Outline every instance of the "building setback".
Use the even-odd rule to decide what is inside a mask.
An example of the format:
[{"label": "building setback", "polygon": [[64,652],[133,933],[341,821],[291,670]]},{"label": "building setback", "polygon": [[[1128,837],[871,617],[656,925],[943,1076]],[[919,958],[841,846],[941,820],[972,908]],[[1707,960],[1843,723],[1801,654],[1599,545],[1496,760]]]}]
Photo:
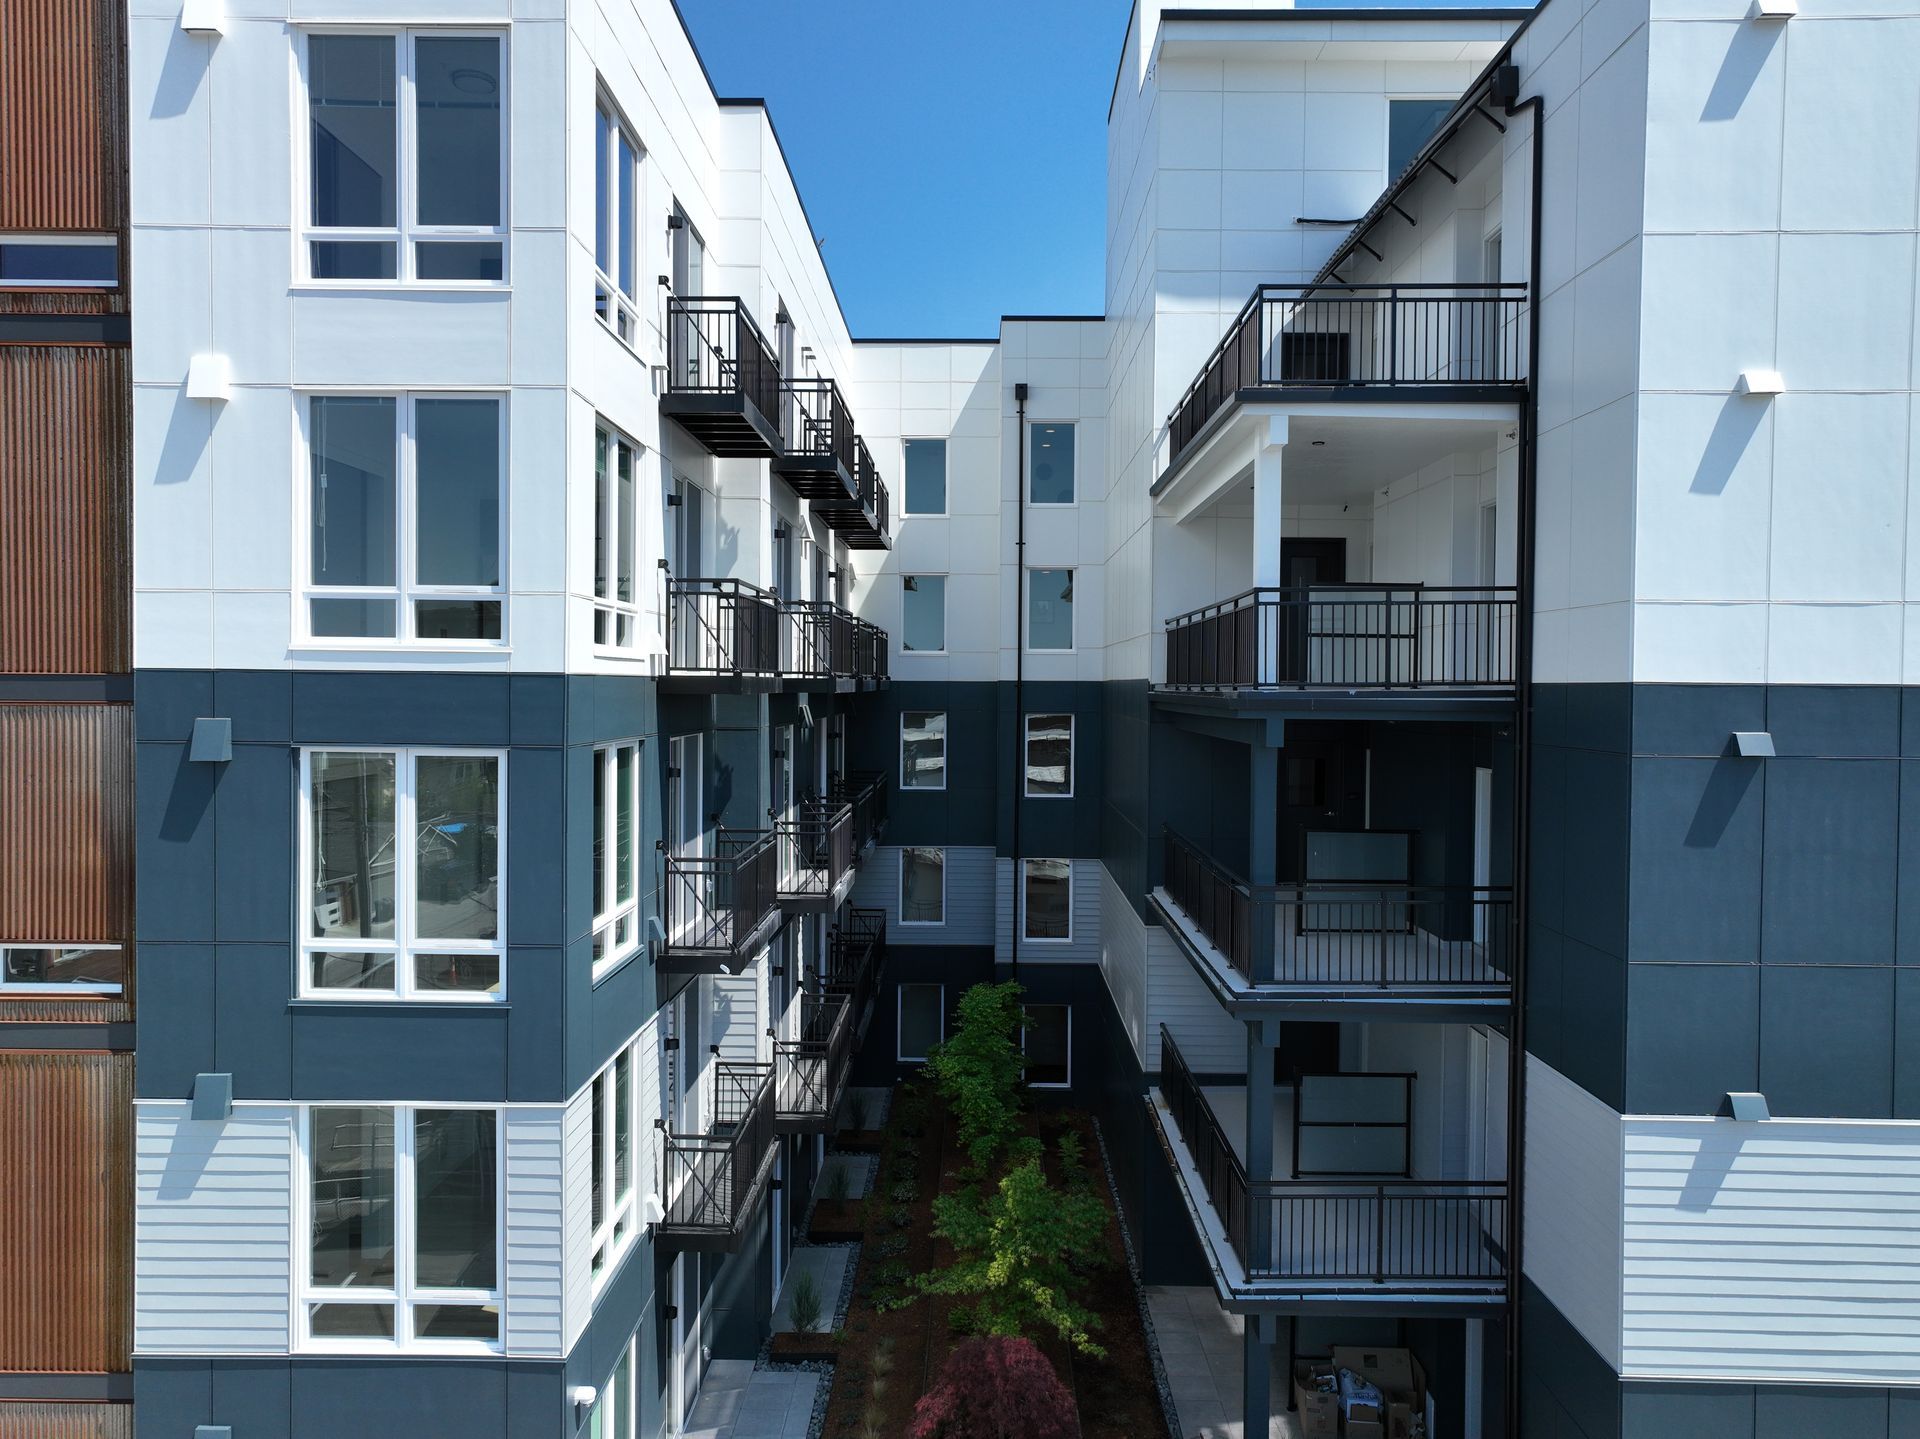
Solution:
[{"label": "building setback", "polygon": [[1920,1227],[1920,993],[1907,978],[1919,876],[1906,766],[1920,756],[1913,492],[1920,294],[1920,14],[1807,0],[1550,0],[1527,10],[1133,9],[1110,99],[1105,313],[1011,317],[975,340],[851,337],[765,107],[718,96],[671,2],[257,6],[0,0],[0,982],[0,1439],[256,1436],[649,1436],[683,1432],[712,1364],[761,1350],[846,1093],[915,1072],[971,983],[1014,976],[1025,987],[1033,1097],[1095,1112],[1158,1324],[1217,1333],[1225,1416],[1174,1375],[1182,1424],[1291,1434],[1294,1362],[1340,1345],[1405,1346],[1425,1374],[1429,1436],[1898,1438],[1920,1431],[1920,1308],[1904,1275]]}]

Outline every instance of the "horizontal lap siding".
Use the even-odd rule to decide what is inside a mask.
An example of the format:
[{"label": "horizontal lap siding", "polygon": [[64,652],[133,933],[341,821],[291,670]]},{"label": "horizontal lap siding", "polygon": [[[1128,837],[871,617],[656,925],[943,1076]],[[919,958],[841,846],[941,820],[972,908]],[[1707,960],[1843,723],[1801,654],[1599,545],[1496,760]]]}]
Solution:
[{"label": "horizontal lap siding", "polygon": [[0,836],[6,836],[7,863],[0,867],[0,941],[55,942],[128,940],[131,890],[131,707],[86,704],[0,705]]},{"label": "horizontal lap siding", "polygon": [[563,1283],[564,1347],[570,1350],[585,1329],[591,1314],[592,1290],[592,1230],[591,1185],[593,1148],[592,1139],[592,1087],[590,1083],[575,1094],[566,1109],[563,1122],[564,1212],[565,1249]]},{"label": "horizontal lap siding", "polygon": [[132,1405],[128,1404],[0,1401],[0,1439],[133,1439]]},{"label": "horizontal lap siding", "polygon": [[1190,1068],[1202,1073],[1245,1074],[1247,1058],[1246,1026],[1227,1015],[1167,930],[1157,924],[1144,926],[1148,989],[1147,1032],[1149,1067],[1157,1071],[1161,1066],[1160,1026],[1166,1025]]},{"label": "horizontal lap siding", "polygon": [[508,1354],[564,1355],[566,1262],[566,1110],[557,1108],[511,1109],[505,1112],[504,1279],[504,1339]]},{"label": "horizontal lap siding", "polygon": [[1570,1079],[1530,1055],[1525,1120],[1524,1263],[1527,1276],[1614,1369],[1621,1365],[1622,1117]]},{"label": "horizontal lap siding", "polygon": [[5,1176],[0,1233],[0,1371],[125,1372],[130,1366],[132,1199],[125,1182],[131,1153],[133,1057],[125,1054],[0,1052],[0,1174]]},{"label": "horizontal lap siding", "polygon": [[118,674],[129,668],[130,527],[129,522],[130,444],[128,349],[0,345],[0,674]]},{"label": "horizontal lap siding", "polygon": [[945,851],[945,915],[943,924],[903,924],[900,915],[900,848],[885,845],[877,848],[858,872],[851,901],[857,907],[883,909],[887,917],[887,945],[890,950],[916,945],[993,945],[997,895],[994,852],[988,847],[948,847]]},{"label": "horizontal lap siding", "polygon": [[1920,1124],[1628,1119],[1625,1128],[1623,1373],[1634,1376],[1682,1375],[1746,1381],[1912,1385],[1920,1382]]},{"label": "horizontal lap siding", "polygon": [[293,1243],[291,1204],[295,1157],[293,1109],[286,1106],[239,1106],[226,1121],[190,1121],[183,1101],[139,1105],[136,1110],[135,1347],[140,1352],[287,1352]]},{"label": "horizontal lap siding", "polygon": [[729,1062],[752,1063],[761,1057],[761,1035],[766,1026],[761,1016],[762,990],[768,962],[764,956],[743,974],[711,978],[711,1043],[716,1047],[720,1058]]},{"label": "horizontal lap siding", "polygon": [[[1158,1061],[1150,1063],[1147,1018],[1147,986],[1146,929],[1121,888],[1103,865],[1099,865],[1101,921],[1101,967],[1109,994],[1143,1070],[1155,1068]],[[1157,1053],[1157,1031],[1152,1038]]]}]

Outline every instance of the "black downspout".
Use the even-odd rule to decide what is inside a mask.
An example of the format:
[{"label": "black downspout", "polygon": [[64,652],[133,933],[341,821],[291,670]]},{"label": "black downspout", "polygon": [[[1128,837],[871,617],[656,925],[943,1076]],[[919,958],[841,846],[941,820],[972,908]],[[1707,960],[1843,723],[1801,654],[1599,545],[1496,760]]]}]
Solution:
[{"label": "black downspout", "polygon": [[1535,507],[1541,335],[1542,206],[1544,99],[1538,94],[1504,107],[1509,118],[1527,110],[1532,114],[1527,389],[1521,417],[1517,528],[1518,599],[1515,632],[1516,725],[1515,746],[1517,808],[1514,852],[1515,940],[1514,991],[1509,1050],[1508,1186],[1509,1200],[1507,1343],[1507,1433],[1510,1439],[1521,1436],[1520,1303],[1523,1275],[1522,1253],[1526,1099],[1526,1008],[1528,955],[1533,709],[1532,674],[1536,554]]},{"label": "black downspout", "polygon": [[1013,386],[1017,412],[1016,637],[1016,663],[1014,687],[1011,844],[1012,882],[1010,933],[1010,979],[1018,981],[1019,949],[1022,925],[1021,825],[1024,791],[1023,725],[1024,721],[1024,624],[1027,582],[1024,561],[1025,537],[1025,461],[1027,444],[1025,413],[1030,386],[1024,381]]}]

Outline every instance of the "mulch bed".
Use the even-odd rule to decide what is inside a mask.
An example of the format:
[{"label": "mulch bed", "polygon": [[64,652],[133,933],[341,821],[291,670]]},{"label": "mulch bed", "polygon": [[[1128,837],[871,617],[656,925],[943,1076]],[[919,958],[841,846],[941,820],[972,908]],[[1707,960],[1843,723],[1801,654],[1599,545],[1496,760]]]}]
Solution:
[{"label": "mulch bed", "polygon": [[[853,1296],[832,1381],[823,1439],[865,1439],[870,1396],[878,1392],[876,1435],[894,1439],[907,1433],[917,1399],[934,1383],[949,1352],[964,1338],[951,1330],[948,1317],[961,1300],[919,1297],[903,1308],[880,1310],[874,1299],[910,1293],[906,1279],[951,1263],[951,1247],[931,1236],[933,1196],[960,1186],[951,1175],[966,1164],[955,1144],[950,1120],[937,1102],[926,1106],[928,1129],[917,1138],[905,1135],[901,1104],[895,1103],[883,1136],[881,1170],[864,1206],[864,1237]],[[1039,1345],[1076,1401],[1083,1439],[1147,1439],[1167,1432],[1150,1356],[1117,1222],[1110,1219],[1105,1232],[1106,1262],[1088,1273],[1080,1297],[1104,1321],[1094,1337],[1108,1352],[1101,1360],[1076,1353],[1061,1340],[1043,1340]],[[1062,1183],[1054,1141],[1069,1127],[1081,1134],[1084,1164],[1112,1214],[1114,1207],[1091,1118],[1080,1111],[1055,1110],[1025,1116],[1026,1130],[1046,1142],[1049,1179]],[[875,1354],[891,1353],[886,1373],[875,1376]],[[905,1201],[893,1193],[906,1178],[916,1193]],[[902,1153],[902,1146],[918,1146],[918,1156]]]}]

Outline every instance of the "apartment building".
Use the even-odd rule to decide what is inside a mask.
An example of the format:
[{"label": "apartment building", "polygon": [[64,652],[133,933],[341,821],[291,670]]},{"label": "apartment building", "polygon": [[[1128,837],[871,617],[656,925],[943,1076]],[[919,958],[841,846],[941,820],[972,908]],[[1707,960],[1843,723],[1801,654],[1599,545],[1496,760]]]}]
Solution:
[{"label": "apartment building", "polygon": [[845,1092],[917,1069],[972,982],[1019,979],[1033,1097],[1096,1112],[1145,1281],[1237,1329],[1233,1412],[1180,1419],[1287,1435],[1294,1361],[1346,1344],[1410,1348],[1436,1436],[1903,1435],[1914,1427],[1915,1089],[1905,951],[1909,524],[1920,180],[1920,16],[1805,0],[1547,0],[1535,10],[1134,9],[1120,42],[1109,120],[1105,313],[1004,317],[993,336],[903,341],[850,336],[766,107],[716,90],[670,0],[0,5],[0,816],[0,1177],[26,1202],[0,1242],[0,1438],[150,1435],[668,1435],[684,1430],[711,1361],[759,1352]]}]

